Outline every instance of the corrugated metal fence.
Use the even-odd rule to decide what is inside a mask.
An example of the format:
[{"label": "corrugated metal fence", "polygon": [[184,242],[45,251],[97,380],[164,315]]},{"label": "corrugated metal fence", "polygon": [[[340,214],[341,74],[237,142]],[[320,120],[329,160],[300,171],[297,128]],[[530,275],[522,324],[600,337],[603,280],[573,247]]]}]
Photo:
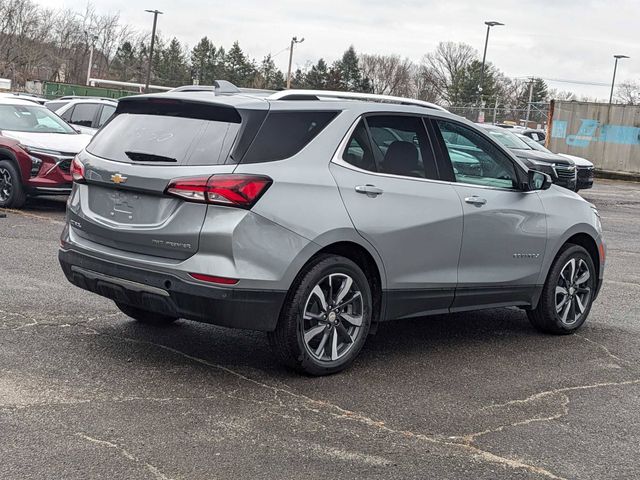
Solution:
[{"label": "corrugated metal fence", "polygon": [[640,175],[640,106],[624,105],[613,105],[598,103],[554,101],[550,107],[551,120],[548,147],[555,152],[569,154],[586,158],[593,162],[597,170],[614,173]]}]

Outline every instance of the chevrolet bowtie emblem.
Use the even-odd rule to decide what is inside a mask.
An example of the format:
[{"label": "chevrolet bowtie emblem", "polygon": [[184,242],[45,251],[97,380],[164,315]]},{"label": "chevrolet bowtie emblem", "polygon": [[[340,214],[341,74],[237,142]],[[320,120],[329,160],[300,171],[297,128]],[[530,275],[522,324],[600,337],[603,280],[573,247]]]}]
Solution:
[{"label": "chevrolet bowtie emblem", "polygon": [[122,176],[122,175],[118,173],[116,174],[115,174],[110,177],[112,182],[116,184],[119,184],[124,183],[127,181],[128,177]]}]

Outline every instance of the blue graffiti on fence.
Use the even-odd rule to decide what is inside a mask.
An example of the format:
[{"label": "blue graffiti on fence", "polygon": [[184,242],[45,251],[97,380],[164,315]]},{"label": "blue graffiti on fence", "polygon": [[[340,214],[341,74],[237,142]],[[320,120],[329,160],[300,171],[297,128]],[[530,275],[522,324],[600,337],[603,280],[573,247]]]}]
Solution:
[{"label": "blue graffiti on fence", "polygon": [[586,148],[593,142],[598,142],[640,146],[640,127],[622,125],[600,124],[599,120],[587,119],[581,119],[581,123],[578,131],[574,134],[569,134],[568,129],[568,122],[563,120],[557,120],[552,123],[552,138],[565,138],[567,145],[580,148]]}]

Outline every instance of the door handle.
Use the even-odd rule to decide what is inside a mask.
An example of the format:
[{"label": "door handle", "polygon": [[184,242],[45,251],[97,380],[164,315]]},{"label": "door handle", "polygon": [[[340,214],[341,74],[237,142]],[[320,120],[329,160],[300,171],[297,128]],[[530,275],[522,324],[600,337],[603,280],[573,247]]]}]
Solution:
[{"label": "door handle", "polygon": [[476,196],[470,196],[472,197],[467,197],[464,199],[466,203],[473,204],[471,205],[481,206],[486,204],[487,200],[483,198]]},{"label": "door handle", "polygon": [[384,190],[380,188],[373,185],[366,184],[368,185],[361,185],[355,186],[355,191],[358,193],[365,194],[368,196],[374,197],[382,194]]}]

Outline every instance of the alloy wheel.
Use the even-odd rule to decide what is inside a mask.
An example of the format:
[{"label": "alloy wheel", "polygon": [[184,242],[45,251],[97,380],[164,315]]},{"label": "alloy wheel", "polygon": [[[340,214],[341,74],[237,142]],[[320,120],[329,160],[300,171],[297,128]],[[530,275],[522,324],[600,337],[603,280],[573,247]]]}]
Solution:
[{"label": "alloy wheel", "polygon": [[353,278],[346,274],[340,273],[334,273],[323,278],[312,290],[308,297],[304,307],[302,332],[304,345],[309,354],[317,360],[327,362],[334,362],[342,358],[350,351],[361,332],[365,311],[362,293]]},{"label": "alloy wheel", "polygon": [[13,188],[12,182],[12,178],[11,174],[8,169],[4,168],[0,168],[0,201],[4,202],[8,201],[11,196]]},{"label": "alloy wheel", "polygon": [[588,309],[591,299],[592,292],[591,285],[591,273],[588,264],[583,259],[573,257],[564,266],[561,271],[555,291],[555,302],[556,312],[561,322],[566,325],[572,325],[579,321]]}]

